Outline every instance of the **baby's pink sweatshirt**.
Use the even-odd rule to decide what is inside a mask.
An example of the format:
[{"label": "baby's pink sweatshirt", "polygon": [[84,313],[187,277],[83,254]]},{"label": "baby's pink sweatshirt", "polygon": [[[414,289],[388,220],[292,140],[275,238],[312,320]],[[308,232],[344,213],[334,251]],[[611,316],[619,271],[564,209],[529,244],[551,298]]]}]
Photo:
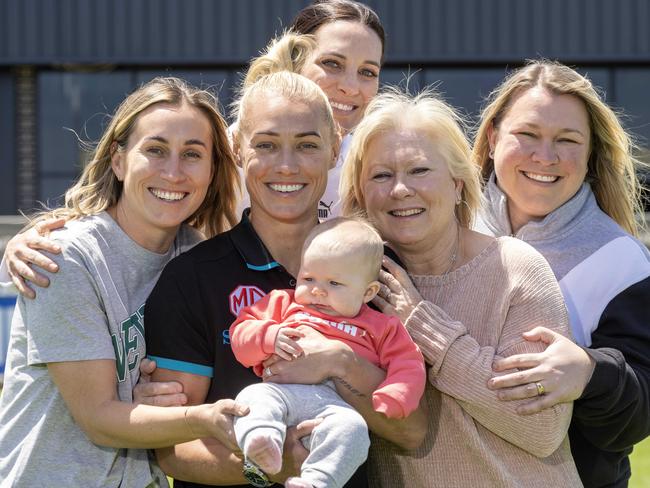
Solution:
[{"label": "baby's pink sweatshirt", "polygon": [[354,352],[386,371],[386,378],[373,393],[372,400],[374,409],[392,418],[404,418],[417,408],[425,387],[426,375],[423,358],[418,348],[399,319],[374,310],[364,304],[358,315],[352,318],[331,316],[296,303],[293,290],[274,290],[249,308],[244,308],[230,328],[230,339],[233,351],[239,362],[248,367],[253,367],[256,374],[262,376],[262,362],[270,357],[275,351],[275,342],[278,331],[283,327],[295,328],[301,325],[309,325],[327,337],[341,340],[350,346]]}]

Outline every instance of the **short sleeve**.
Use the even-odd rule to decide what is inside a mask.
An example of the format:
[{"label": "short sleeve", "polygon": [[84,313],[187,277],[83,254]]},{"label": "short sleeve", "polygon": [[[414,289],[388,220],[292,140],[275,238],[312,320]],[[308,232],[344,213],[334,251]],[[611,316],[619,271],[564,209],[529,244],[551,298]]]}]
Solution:
[{"label": "short sleeve", "polygon": [[[35,300],[26,300],[19,298],[23,305],[23,319],[26,325],[28,354],[28,363],[32,365],[54,362],[105,359],[115,359],[115,354],[112,344],[104,304],[98,289],[96,280],[90,271],[93,267],[84,255],[73,243],[62,244],[62,254],[48,256],[59,265],[58,273],[50,274],[50,287],[39,289]],[[102,256],[93,256],[96,261]]]},{"label": "short sleeve", "polygon": [[206,324],[205,314],[201,313],[203,309],[194,270],[194,263],[183,254],[173,260],[166,266],[146,303],[144,316],[147,356],[156,361],[158,367],[187,373],[213,377],[214,352],[213,339],[210,332],[213,328]]}]

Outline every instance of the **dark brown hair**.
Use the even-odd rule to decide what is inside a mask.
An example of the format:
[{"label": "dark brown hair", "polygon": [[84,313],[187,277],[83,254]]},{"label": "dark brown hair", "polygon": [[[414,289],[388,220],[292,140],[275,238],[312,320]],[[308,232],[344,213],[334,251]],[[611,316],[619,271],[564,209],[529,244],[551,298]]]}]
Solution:
[{"label": "dark brown hair", "polygon": [[294,19],[290,27],[291,30],[300,34],[314,34],[322,25],[338,21],[347,21],[358,22],[366,26],[376,33],[381,41],[382,51],[382,55],[381,59],[383,63],[385,44],[385,32],[382,24],[377,14],[369,7],[362,3],[350,0],[317,0],[301,10]]}]

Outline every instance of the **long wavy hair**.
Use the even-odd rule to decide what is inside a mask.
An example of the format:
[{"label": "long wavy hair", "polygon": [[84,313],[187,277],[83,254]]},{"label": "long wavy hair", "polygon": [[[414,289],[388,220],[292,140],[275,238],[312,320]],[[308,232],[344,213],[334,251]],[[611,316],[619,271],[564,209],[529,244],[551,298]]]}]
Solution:
[{"label": "long wavy hair", "polygon": [[635,171],[642,163],[634,157],[635,145],[632,138],[623,127],[616,113],[607,105],[589,80],[568,66],[550,60],[534,60],[511,74],[490,95],[482,112],[480,124],[475,136],[472,159],[480,168],[484,183],[494,170],[494,162],[490,155],[488,132],[490,126],[496,129],[517,96],[530,89],[539,86],[554,94],[575,96],[583,102],[589,117],[591,144],[586,179],[590,183],[599,207],[629,233],[638,236],[639,227],[635,217],[642,212],[641,200],[642,190]]},{"label": "long wavy hair", "polygon": [[227,126],[219,111],[216,97],[210,92],[190,86],[183,80],[172,77],[158,77],[145,84],[131,94],[120,104],[96,146],[76,183],[66,191],[63,207],[42,213],[39,218],[55,216],[74,219],[99,213],[116,205],[122,193],[123,185],[114,174],[111,164],[113,152],[125,149],[139,115],[149,107],[162,103],[179,106],[185,103],[203,112],[211,127],[213,147],[212,158],[212,178],[203,204],[185,221],[209,237],[224,231],[236,223],[235,208],[236,197],[240,184],[234,158],[227,134]]}]

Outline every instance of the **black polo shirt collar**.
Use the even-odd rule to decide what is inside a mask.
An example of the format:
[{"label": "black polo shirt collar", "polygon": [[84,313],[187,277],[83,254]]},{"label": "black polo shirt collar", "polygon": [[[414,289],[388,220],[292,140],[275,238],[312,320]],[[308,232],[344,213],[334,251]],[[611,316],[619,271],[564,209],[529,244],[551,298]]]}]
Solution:
[{"label": "black polo shirt collar", "polygon": [[249,218],[250,209],[246,209],[243,213],[240,223],[231,230],[231,237],[233,244],[249,269],[257,271],[267,271],[281,266],[272,256],[264,244],[259,237],[252,225]]}]

